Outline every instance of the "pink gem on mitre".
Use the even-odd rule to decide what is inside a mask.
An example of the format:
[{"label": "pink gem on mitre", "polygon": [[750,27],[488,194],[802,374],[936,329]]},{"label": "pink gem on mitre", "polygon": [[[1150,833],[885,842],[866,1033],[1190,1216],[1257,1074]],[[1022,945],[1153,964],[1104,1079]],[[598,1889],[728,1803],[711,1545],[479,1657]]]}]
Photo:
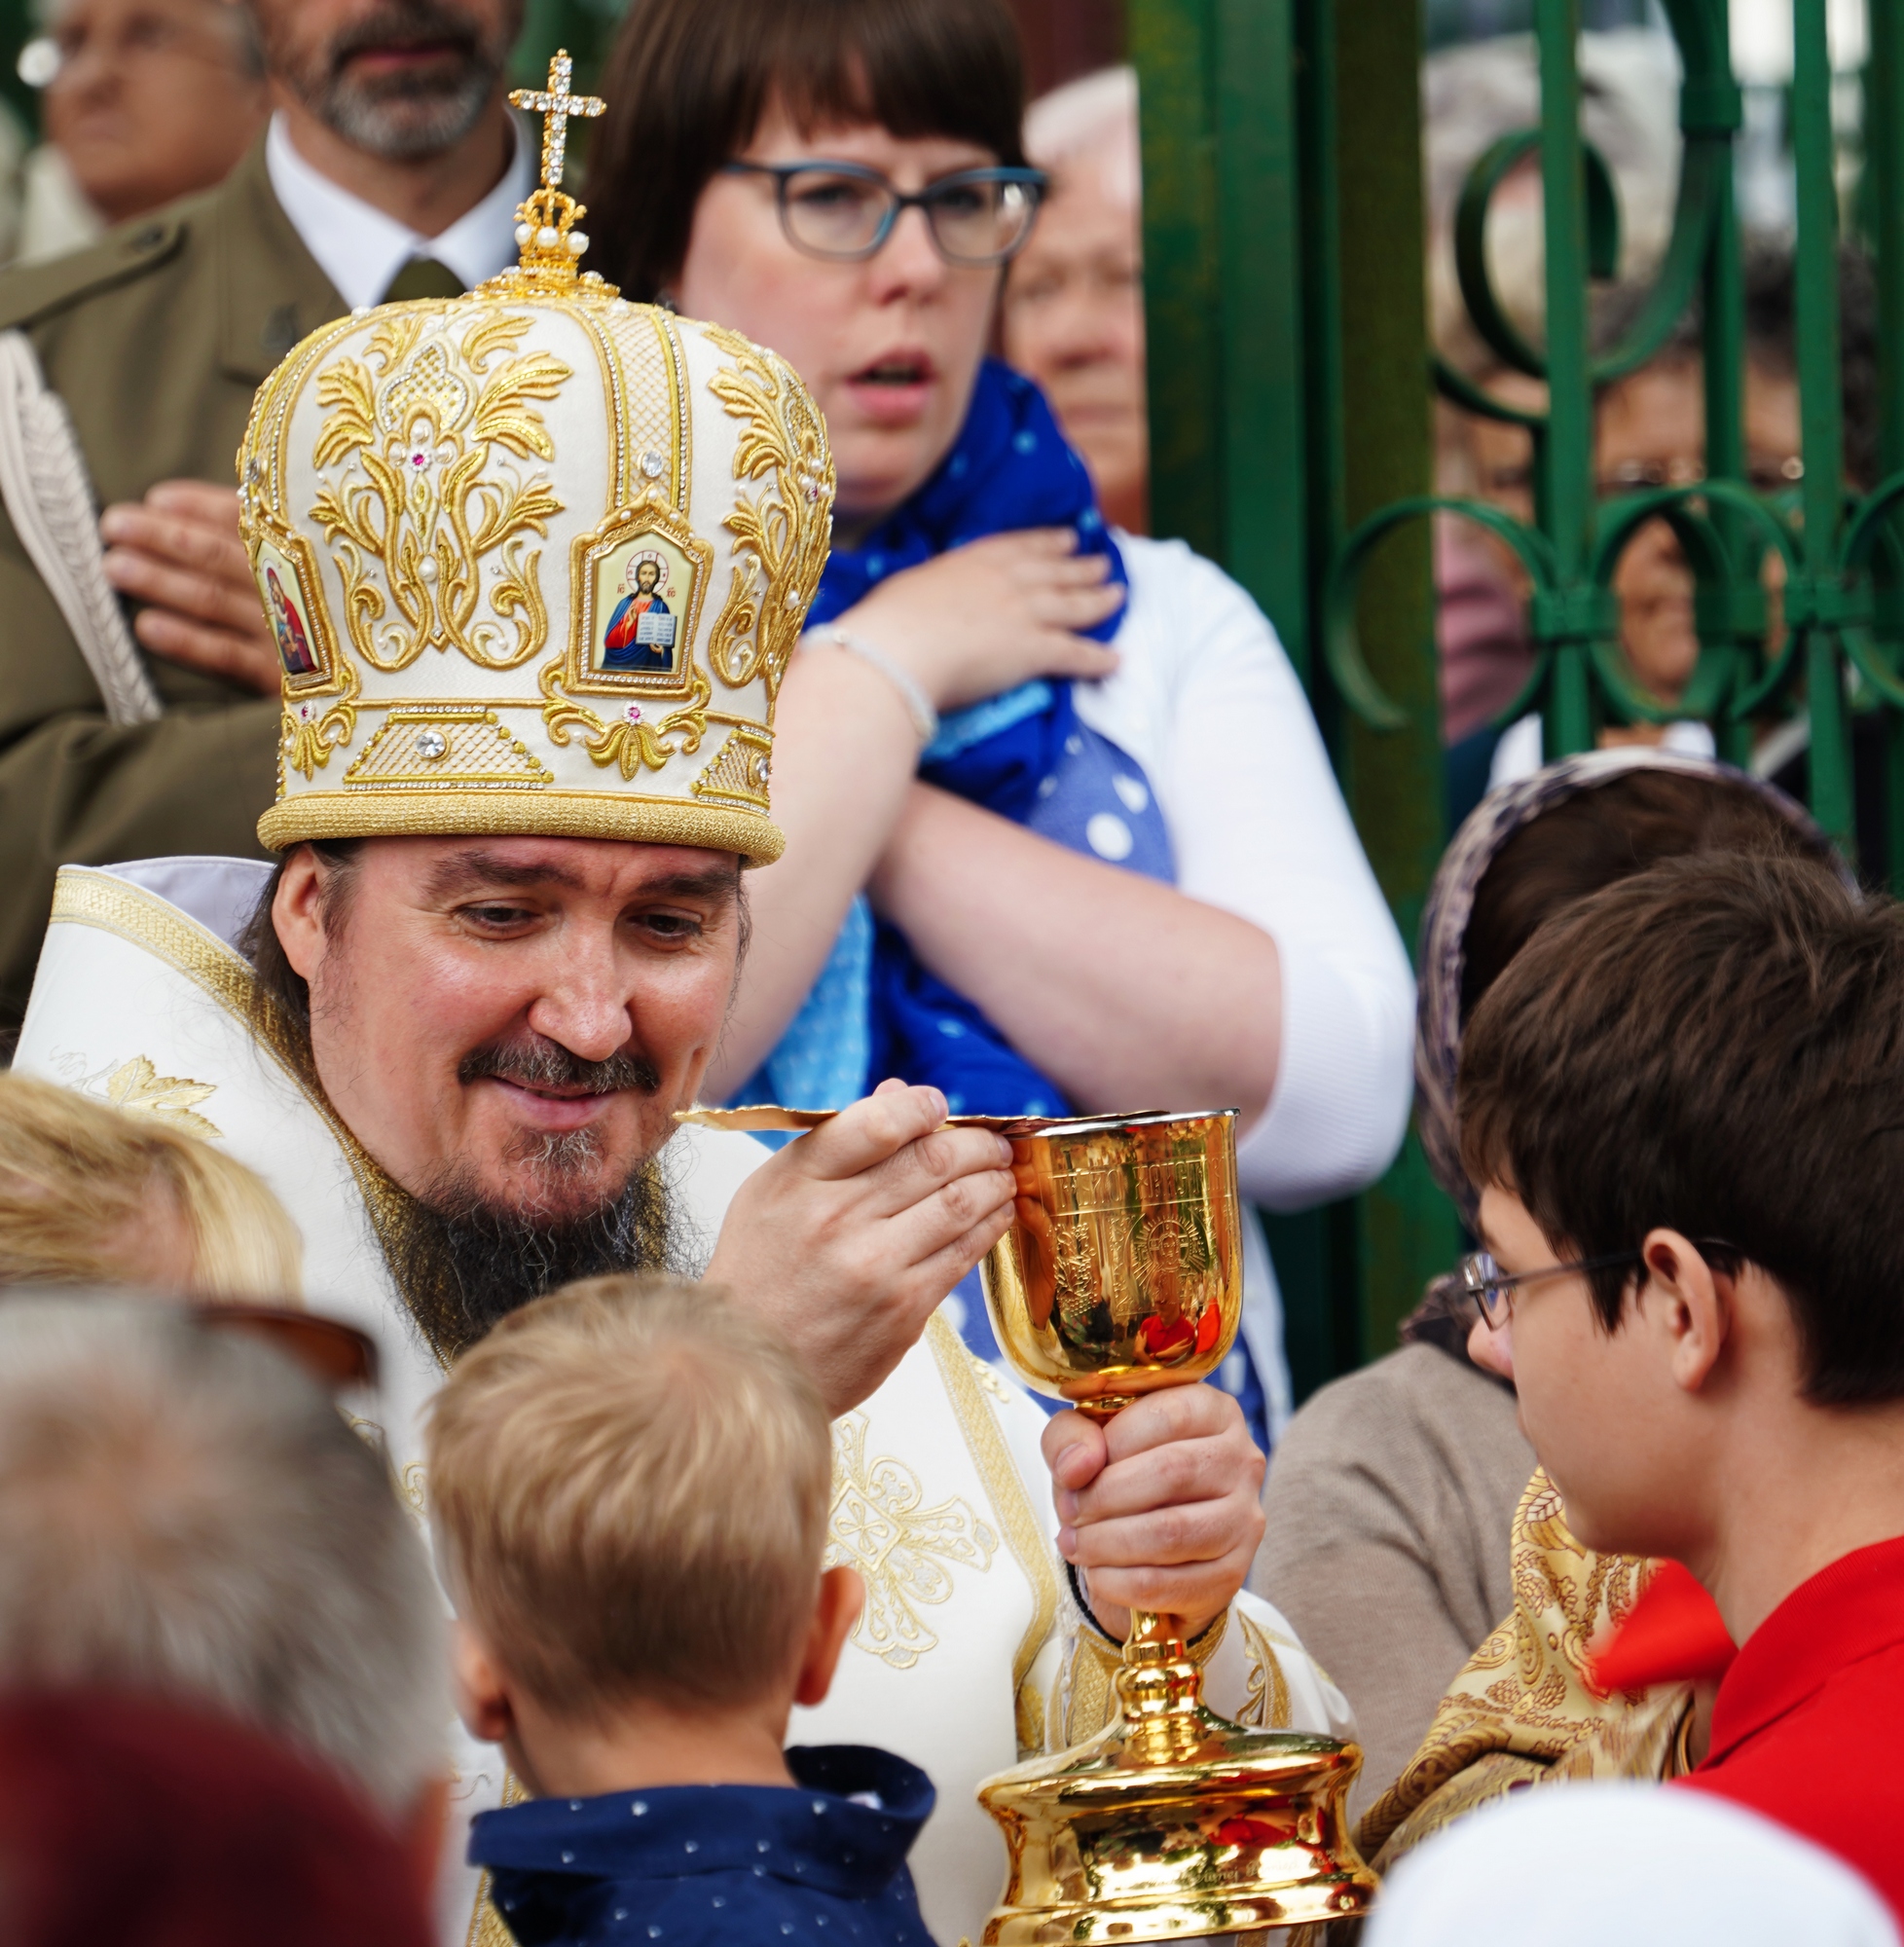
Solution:
[{"label": "pink gem on mitre", "polygon": [[631,703],[626,706],[625,713],[628,722],[638,724],[642,720],[642,711],[638,704]]}]

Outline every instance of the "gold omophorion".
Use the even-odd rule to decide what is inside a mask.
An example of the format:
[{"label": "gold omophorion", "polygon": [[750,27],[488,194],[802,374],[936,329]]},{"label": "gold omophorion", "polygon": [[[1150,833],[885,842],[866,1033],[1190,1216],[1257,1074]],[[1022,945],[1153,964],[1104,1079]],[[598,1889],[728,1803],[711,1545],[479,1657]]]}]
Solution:
[{"label": "gold omophorion", "polygon": [[[977,1795],[1005,1833],[1008,1861],[1005,1892],[982,1935],[987,1947],[1165,1940],[1304,1926],[1364,1912],[1376,1883],[1349,1837],[1344,1799],[1362,1760],[1359,1748],[1323,1737],[1247,1730],[1206,1709],[1180,1618],[1136,1612],[1117,1682],[1120,1715],[1093,1740],[989,1779]],[[1205,1378],[1227,1356],[1240,1321],[1243,1275],[1232,1112],[1088,1119],[1013,1134],[1014,1223],[981,1267],[986,1300],[1000,1347],[1028,1385],[1107,1419],[1148,1391]]]}]

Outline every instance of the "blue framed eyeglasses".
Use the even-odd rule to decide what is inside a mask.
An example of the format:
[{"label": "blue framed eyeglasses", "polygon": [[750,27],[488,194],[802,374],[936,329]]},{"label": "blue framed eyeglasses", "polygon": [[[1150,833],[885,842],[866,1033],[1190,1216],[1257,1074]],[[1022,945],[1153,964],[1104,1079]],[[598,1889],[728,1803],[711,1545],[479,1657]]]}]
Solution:
[{"label": "blue framed eyeglasses", "polygon": [[924,214],[935,248],[947,263],[964,268],[991,268],[1007,262],[1027,242],[1049,177],[1039,169],[1001,166],[968,169],[941,177],[917,194],[902,192],[879,171],[858,164],[824,161],[780,164],[734,161],[723,165],[724,173],[763,175],[774,181],[779,219],[787,241],[804,254],[830,261],[864,261],[879,252],[904,210],[916,206]]}]

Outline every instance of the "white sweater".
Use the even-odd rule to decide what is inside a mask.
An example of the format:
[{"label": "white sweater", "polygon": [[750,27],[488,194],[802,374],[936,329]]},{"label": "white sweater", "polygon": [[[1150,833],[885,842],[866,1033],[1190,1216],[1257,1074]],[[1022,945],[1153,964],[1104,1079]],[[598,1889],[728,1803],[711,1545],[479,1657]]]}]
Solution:
[{"label": "white sweater", "polygon": [[1171,836],[1182,893],[1248,919],[1276,940],[1282,982],[1282,1047],[1270,1103],[1238,1146],[1244,1197],[1272,1209],[1294,1209],[1355,1192],[1382,1174],[1401,1143],[1410,1104],[1414,987],[1409,957],[1356,836],[1302,688],[1269,623],[1242,587],[1184,544],[1117,533],[1131,584],[1128,607],[1114,643],[1122,664],[1108,680],[1074,685],[1079,716],[1144,766]]}]

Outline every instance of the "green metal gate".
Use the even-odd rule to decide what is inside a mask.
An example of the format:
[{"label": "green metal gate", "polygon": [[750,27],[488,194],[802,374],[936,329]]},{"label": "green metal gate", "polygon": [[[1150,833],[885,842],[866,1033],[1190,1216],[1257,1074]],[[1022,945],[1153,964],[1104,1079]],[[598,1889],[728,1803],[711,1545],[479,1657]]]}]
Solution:
[{"label": "green metal gate", "polygon": [[[1617,218],[1607,171],[1580,135],[1579,0],[1535,0],[1541,124],[1496,143],[1473,165],[1455,220],[1456,267],[1469,322],[1502,365],[1547,383],[1544,413],[1508,406],[1430,355],[1424,309],[1418,18],[1414,0],[1130,0],[1130,48],[1142,84],[1155,524],[1223,562],[1263,604],[1305,677],[1375,872],[1410,941],[1446,834],[1426,514],[1444,508],[1484,524],[1516,550],[1529,579],[1533,679],[1504,718],[1538,710],[1549,757],[1593,747],[1601,724],[1706,719],[1725,756],[1742,762],[1769,715],[1810,711],[1812,808],[1828,832],[1853,852],[1850,716],[1871,713],[1883,727],[1891,872],[1904,881],[1904,0],[1871,0],[1871,57],[1864,77],[1866,218],[1878,283],[1881,482],[1859,498],[1844,486],[1836,254],[1839,225],[1824,0],[1793,0],[1795,67],[1788,108],[1796,186],[1796,338],[1804,470],[1793,493],[1767,497],[1747,487],[1743,431],[1744,295],[1733,176],[1742,99],[1730,68],[1727,0],[1663,0],[1681,63],[1682,168],[1670,238],[1651,294],[1619,344],[1590,350],[1589,285],[1617,260]],[[1394,1343],[1394,1325],[1457,1249],[1455,1221],[1411,1141],[1386,1178],[1354,1203],[1272,1224],[1299,1392]],[[1695,303],[1701,307],[1707,459],[1703,480],[1600,499],[1593,479],[1594,388],[1648,362]],[[1694,572],[1699,659],[1688,691],[1672,706],[1639,688],[1622,653],[1614,569],[1641,527],[1669,520]],[[1463,409],[1526,425],[1534,450],[1534,521],[1430,494],[1432,392]],[[1545,342],[1529,344],[1490,286],[1483,239],[1490,197],[1528,154],[1538,156],[1545,221]],[[1767,556],[1779,557],[1783,590],[1767,603]]]}]

